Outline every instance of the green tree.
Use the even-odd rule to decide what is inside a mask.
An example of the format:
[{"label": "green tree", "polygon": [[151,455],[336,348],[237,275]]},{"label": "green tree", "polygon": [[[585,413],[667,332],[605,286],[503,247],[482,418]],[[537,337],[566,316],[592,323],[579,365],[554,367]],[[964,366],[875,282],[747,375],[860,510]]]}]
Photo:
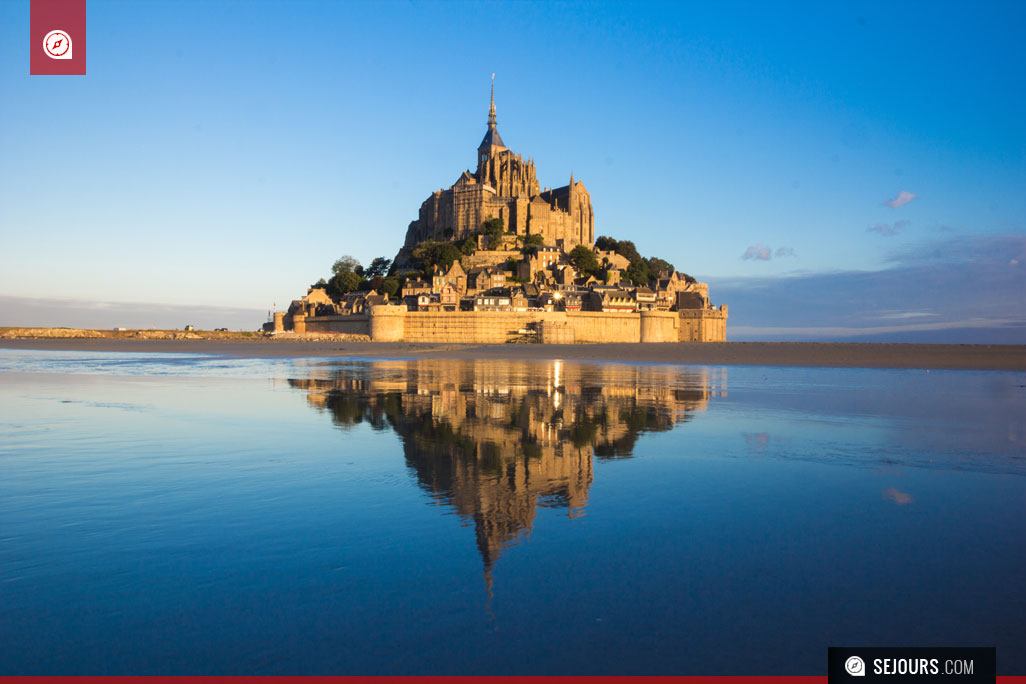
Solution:
[{"label": "green tree", "polygon": [[[629,264],[622,277],[625,281],[637,286],[647,286],[663,271],[671,272],[676,269],[671,263],[658,257],[644,258],[638,251],[633,242],[626,240],[619,241],[607,236],[600,236],[595,242],[596,248],[603,251],[612,250],[628,260]],[[685,280],[691,277],[686,275]]]},{"label": "green tree", "polygon": [[625,272],[626,279],[631,283],[637,286],[647,286],[650,282],[652,278],[650,272],[648,264],[645,260],[639,258],[638,260],[631,262]]},{"label": "green tree", "polygon": [[649,271],[652,278],[656,278],[660,272],[666,271],[666,272],[671,273],[675,270],[674,265],[658,257],[650,257],[648,260]]},{"label": "green tree", "polygon": [[544,245],[544,239],[542,235],[538,234],[530,234],[525,237],[523,244],[524,253],[533,254],[537,253],[538,248]]},{"label": "green tree", "polygon": [[399,278],[395,277],[390,277],[385,279],[380,290],[390,298],[394,298],[400,290]]},{"label": "green tree", "polygon": [[342,270],[334,274],[327,284],[327,293],[331,296],[337,298],[354,291],[359,287],[361,280],[360,276],[350,270]]},{"label": "green tree", "polygon": [[361,273],[362,269],[359,261],[350,255],[345,255],[336,260],[332,267],[333,274],[337,274],[343,271],[348,271],[359,274]]},{"label": "green tree", "polygon": [[349,255],[345,255],[336,260],[332,267],[333,274],[326,284],[326,292],[333,297],[338,298],[357,289],[361,281],[362,268],[358,260]]},{"label": "green tree", "polygon": [[473,254],[477,249],[477,234],[467,236],[467,237],[457,243],[456,242],[458,248],[462,254],[467,255]]},{"label": "green tree", "polygon": [[501,219],[493,218],[484,222],[481,231],[482,235],[486,236],[489,249],[496,249],[501,245],[503,230],[503,223]]},{"label": "green tree", "polygon": [[388,273],[392,260],[385,257],[376,257],[371,263],[365,271],[364,276],[370,279],[386,275]]},{"label": "green tree", "polygon": [[593,251],[584,245],[578,245],[567,255],[579,274],[594,274],[598,271],[600,267]]},{"label": "green tree", "polygon": [[643,259],[632,241],[623,240],[617,242],[616,252],[627,259],[630,262],[640,261]]},{"label": "green tree", "polygon": [[324,278],[320,278],[317,282],[311,285],[310,288],[313,289],[319,288],[326,289],[327,287],[327,283]]},{"label": "green tree", "polygon": [[462,256],[462,252],[453,244],[447,242],[425,241],[418,246],[412,253],[413,259],[420,265],[425,277],[431,278],[435,266],[447,268]]}]

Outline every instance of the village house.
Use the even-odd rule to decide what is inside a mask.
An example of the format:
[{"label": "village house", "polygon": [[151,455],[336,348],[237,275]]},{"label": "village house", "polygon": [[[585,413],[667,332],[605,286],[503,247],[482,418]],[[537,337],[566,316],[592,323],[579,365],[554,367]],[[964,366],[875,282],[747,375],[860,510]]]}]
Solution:
[{"label": "village house", "polygon": [[438,301],[443,311],[458,311],[461,294],[452,283],[446,281],[442,286],[438,294]]},{"label": "village house", "polygon": [[562,256],[561,252],[557,247],[551,246],[543,246],[536,248],[533,254],[528,254],[525,259],[519,262],[517,275],[523,280],[528,281],[534,281],[536,274],[540,271],[546,271],[550,269],[559,262]]},{"label": "village house", "polygon": [[430,293],[432,289],[432,285],[426,281],[419,279],[408,279],[403,286],[400,293],[401,298],[405,299],[410,296],[415,296],[424,293]]},{"label": "village house", "polygon": [[440,293],[444,284],[448,283],[454,287],[456,291],[463,295],[467,290],[467,275],[457,259],[446,270],[436,265],[433,274],[433,280],[431,290],[434,293]]},{"label": "village house", "polygon": [[584,307],[585,298],[591,294],[587,292],[571,290],[564,292],[557,292],[554,294],[557,310],[572,312],[582,311]]},{"label": "village house", "polygon": [[545,291],[538,296],[535,306],[538,310],[549,312],[557,310],[557,299],[555,296],[556,293],[551,291]]},{"label": "village house", "polygon": [[528,310],[529,300],[523,288],[521,287],[510,288],[511,305],[513,311],[523,312]]},{"label": "village house", "polygon": [[471,268],[467,273],[468,279],[468,292],[473,293],[488,290],[493,288],[506,286],[506,272],[497,266],[483,266]]},{"label": "village house", "polygon": [[495,288],[487,291],[479,292],[474,299],[474,311],[513,311],[512,297],[509,288]]},{"label": "village house", "polygon": [[595,249],[596,258],[600,265],[622,271],[626,270],[631,263],[628,259],[614,251],[606,251]]},{"label": "village house", "polygon": [[657,309],[657,299],[655,291],[647,287],[637,287],[633,289],[633,295],[639,311],[649,311]]},{"label": "village house", "polygon": [[602,287],[592,289],[585,299],[586,310],[608,312],[634,312],[638,310],[638,304],[631,291],[623,289]]}]

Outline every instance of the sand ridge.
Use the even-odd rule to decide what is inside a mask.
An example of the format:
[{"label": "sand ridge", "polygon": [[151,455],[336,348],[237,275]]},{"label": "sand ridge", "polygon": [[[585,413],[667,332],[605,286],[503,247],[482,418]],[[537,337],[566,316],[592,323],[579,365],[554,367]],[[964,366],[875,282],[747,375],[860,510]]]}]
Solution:
[{"label": "sand ridge", "polygon": [[979,345],[866,343],[762,342],[539,345],[483,345],[390,343],[310,339],[255,338],[244,339],[160,339],[66,338],[0,339],[0,348],[66,351],[125,352],[172,352],[256,358],[345,357],[392,358],[525,359],[670,364],[893,368],[951,369],[1026,371],[1026,345]]}]

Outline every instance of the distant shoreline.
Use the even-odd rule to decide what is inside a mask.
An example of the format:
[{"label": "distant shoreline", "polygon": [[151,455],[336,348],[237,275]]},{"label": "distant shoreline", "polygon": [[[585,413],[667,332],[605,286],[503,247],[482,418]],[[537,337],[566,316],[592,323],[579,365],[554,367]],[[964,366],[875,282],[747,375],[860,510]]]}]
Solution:
[{"label": "distant shoreline", "polygon": [[349,357],[378,358],[441,358],[466,359],[552,360],[667,364],[934,369],[1026,371],[1026,345],[974,345],[874,343],[754,342],[555,345],[523,344],[485,345],[390,343],[338,340],[239,338],[226,337],[219,339],[44,338],[0,339],[0,348],[59,351],[196,353],[248,358]]}]

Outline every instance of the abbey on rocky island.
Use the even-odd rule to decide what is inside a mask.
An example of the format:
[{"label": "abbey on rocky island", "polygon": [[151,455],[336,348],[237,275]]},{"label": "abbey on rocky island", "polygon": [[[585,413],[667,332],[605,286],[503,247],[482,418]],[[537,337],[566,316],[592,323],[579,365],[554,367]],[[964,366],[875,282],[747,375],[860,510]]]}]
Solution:
[{"label": "abbey on rocky island", "polygon": [[568,185],[552,189],[540,187],[533,160],[524,158],[506,147],[497,129],[493,85],[486,132],[477,152],[477,168],[475,173],[465,170],[451,187],[435,191],[421,206],[418,219],[410,223],[403,250],[409,251],[425,240],[458,240],[479,232],[484,221],[496,218],[501,219],[504,232],[521,237],[540,235],[546,244],[568,252],[578,245],[592,246],[594,242],[594,216],[590,195],[581,181],[576,181],[571,174]]},{"label": "abbey on rocky island", "polygon": [[493,85],[486,132],[477,150],[477,170],[462,172],[452,187],[433,192],[421,205],[418,219],[409,224],[404,243],[394,259],[376,258],[376,269],[337,272],[331,281],[321,281],[264,326],[270,332],[351,333],[379,341],[493,343],[514,342],[565,343],[618,342],[705,342],[726,340],[727,307],[711,305],[708,287],[658,257],[643,258],[631,241],[595,236],[592,200],[584,184],[571,175],[568,185],[552,189],[540,186],[533,161],[508,150],[497,129]]}]

